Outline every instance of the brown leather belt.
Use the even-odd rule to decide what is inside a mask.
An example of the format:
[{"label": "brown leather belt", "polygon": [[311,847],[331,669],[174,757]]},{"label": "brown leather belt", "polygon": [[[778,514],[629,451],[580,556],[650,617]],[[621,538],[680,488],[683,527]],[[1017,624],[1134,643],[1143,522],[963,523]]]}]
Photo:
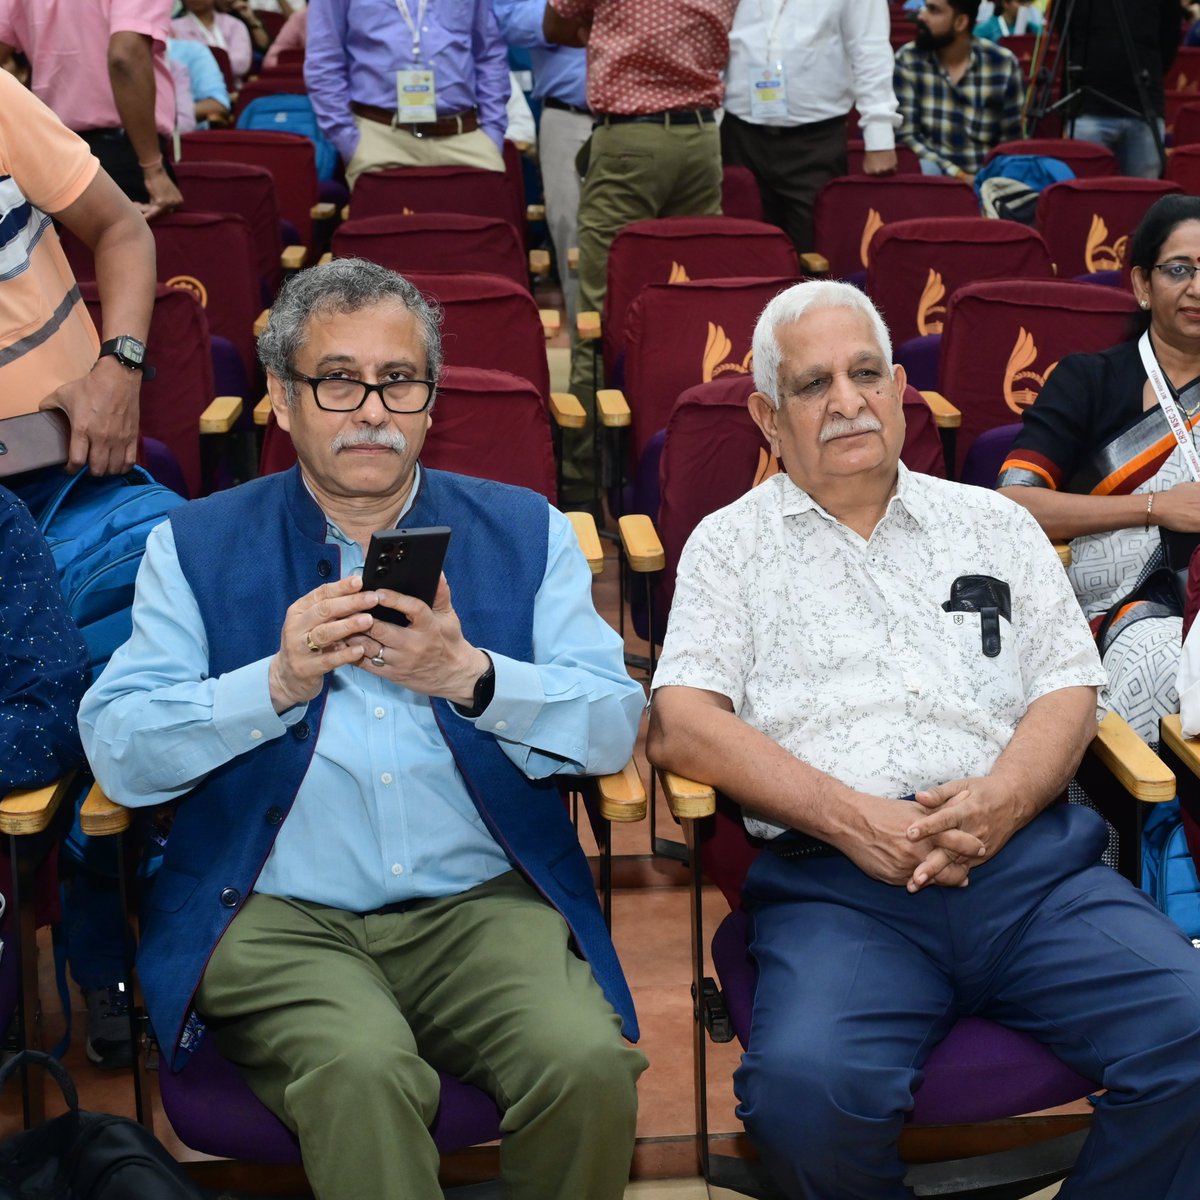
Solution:
[{"label": "brown leather belt", "polygon": [[353,113],[365,119],[404,130],[417,137],[431,137],[438,138],[455,136],[475,131],[478,127],[477,115],[474,109],[440,118],[437,122],[396,124],[396,111],[351,101],[350,108]]}]

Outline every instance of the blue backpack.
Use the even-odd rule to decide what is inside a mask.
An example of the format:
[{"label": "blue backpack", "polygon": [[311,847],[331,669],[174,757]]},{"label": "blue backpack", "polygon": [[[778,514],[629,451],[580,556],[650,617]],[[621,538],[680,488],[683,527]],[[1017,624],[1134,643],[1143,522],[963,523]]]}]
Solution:
[{"label": "blue backpack", "polygon": [[1159,908],[1176,922],[1192,940],[1200,939],[1200,878],[1187,844],[1178,800],[1155,804],[1144,826],[1143,837],[1142,887]]},{"label": "blue backpack", "polygon": [[87,643],[91,681],[95,681],[114,650],[129,638],[132,629],[131,610],[136,576],[149,532],[185,501],[177,493],[155,481],[144,469],[135,466],[127,475],[96,478],[84,471],[70,477],[48,472],[35,488],[23,488],[21,494],[48,544],[59,573],[60,586],[69,612]]},{"label": "blue backpack", "polygon": [[308,95],[280,93],[257,98],[249,103],[238,116],[236,127],[240,129],[298,134],[307,137],[314,143],[318,178],[326,181],[333,177],[338,161],[337,152],[320,130]]}]

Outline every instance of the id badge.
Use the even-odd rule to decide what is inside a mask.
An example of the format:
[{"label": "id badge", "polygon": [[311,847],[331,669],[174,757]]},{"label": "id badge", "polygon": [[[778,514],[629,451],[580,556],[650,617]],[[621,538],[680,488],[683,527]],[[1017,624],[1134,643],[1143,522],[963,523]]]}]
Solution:
[{"label": "id badge", "polygon": [[437,121],[434,71],[426,69],[403,69],[396,72],[397,98],[397,124],[433,123]]},{"label": "id badge", "polygon": [[751,120],[756,122],[766,118],[784,117],[788,116],[784,68],[781,61],[769,64],[764,62],[751,65],[749,69]]}]

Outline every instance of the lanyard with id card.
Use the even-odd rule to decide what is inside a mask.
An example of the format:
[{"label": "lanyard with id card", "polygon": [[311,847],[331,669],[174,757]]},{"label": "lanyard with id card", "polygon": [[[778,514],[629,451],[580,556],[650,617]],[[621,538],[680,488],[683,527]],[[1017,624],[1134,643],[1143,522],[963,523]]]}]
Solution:
[{"label": "lanyard with id card", "polygon": [[[400,69],[396,73],[397,108],[396,124],[414,124],[433,123],[437,121],[435,75],[431,66]],[[406,0],[396,0],[397,8],[411,36],[414,60],[421,62],[421,43],[425,22],[428,0],[421,0],[415,22]]]},{"label": "lanyard with id card", "polygon": [[[752,60],[748,68],[751,120],[757,122],[770,118],[780,118],[788,116],[785,71],[782,57],[776,53],[779,26],[789,0],[779,0],[778,6],[768,28],[766,56],[759,60]],[[767,19],[763,0],[758,1],[759,12],[765,24]]]}]

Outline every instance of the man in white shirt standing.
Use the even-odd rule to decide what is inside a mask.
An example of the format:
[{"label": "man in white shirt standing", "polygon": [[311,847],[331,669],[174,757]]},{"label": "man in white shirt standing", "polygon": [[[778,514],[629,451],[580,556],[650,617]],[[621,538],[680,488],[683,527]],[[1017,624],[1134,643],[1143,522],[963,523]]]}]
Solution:
[{"label": "man in white shirt standing", "polygon": [[765,843],[742,888],[758,973],[749,1046],[735,1079],[740,1117],[784,1194],[799,1199],[901,1200],[909,1195],[895,1143],[929,1054],[960,1016],[979,1015],[1033,1035],[1080,1075],[1102,1086],[1088,1140],[1059,1200],[1192,1200],[1200,1191],[1200,958],[1184,934],[1127,881],[1101,863],[1107,830],[1096,812],[1058,802],[1096,730],[1097,691],[1105,677],[1088,628],[1049,541],[1026,513],[997,494],[912,473],[901,465],[903,368],[892,368],[889,333],[868,299],[851,285],[821,280],[791,287],[767,305],[755,333],[752,415],[786,469],[699,524],[684,550],[655,689],[647,751],[653,763],[712,784],[742,806],[748,829]]},{"label": "man in white shirt standing", "polygon": [[886,5],[858,0],[741,0],[732,26],[721,139],[723,162],[750,168],[759,183],[766,219],[784,229],[800,252],[812,250],[812,211],[816,194],[826,181],[847,172],[846,116],[853,105],[858,108],[866,152],[864,170],[872,176],[895,172],[894,130],[901,123],[892,84],[893,62]]}]

